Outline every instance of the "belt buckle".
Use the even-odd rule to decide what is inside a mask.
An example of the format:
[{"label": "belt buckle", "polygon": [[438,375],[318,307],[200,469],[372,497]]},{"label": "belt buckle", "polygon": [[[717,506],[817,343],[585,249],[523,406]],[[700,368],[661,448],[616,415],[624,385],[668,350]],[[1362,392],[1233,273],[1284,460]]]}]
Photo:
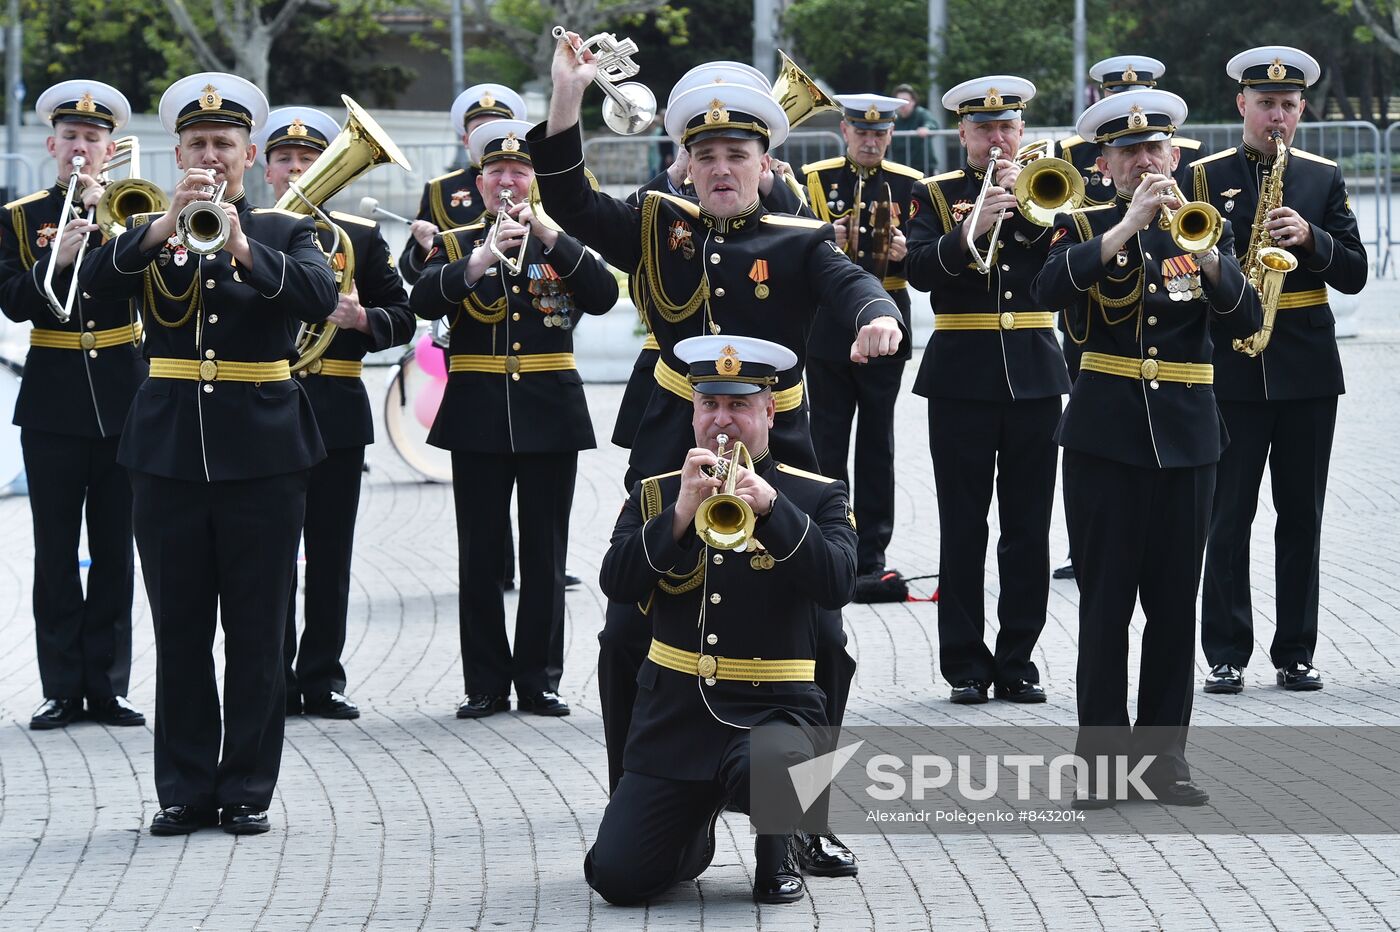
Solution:
[{"label": "belt buckle", "polygon": [[1140,372],[1143,379],[1149,381],[1157,379],[1159,371],[1159,362],[1155,359],[1143,359],[1141,365]]},{"label": "belt buckle", "polygon": [[201,381],[213,381],[217,378],[218,366],[214,360],[207,359],[200,362],[198,371]]},{"label": "belt buckle", "polygon": [[715,657],[703,653],[698,659],[697,666],[697,671],[698,675],[707,679],[714,677],[717,670],[717,661]]},{"label": "belt buckle", "polygon": [[90,331],[85,331],[80,334],[79,342],[80,346],[83,350],[90,350],[95,348],[97,342],[96,335]]},{"label": "belt buckle", "polygon": [[1010,330],[1014,329],[1015,323],[1015,316],[1013,312],[1002,312],[999,317],[999,325],[1002,330]]},{"label": "belt buckle", "polygon": [[508,355],[505,359],[505,371],[509,374],[513,375],[519,372],[521,368],[521,363],[519,358],[514,355]]}]

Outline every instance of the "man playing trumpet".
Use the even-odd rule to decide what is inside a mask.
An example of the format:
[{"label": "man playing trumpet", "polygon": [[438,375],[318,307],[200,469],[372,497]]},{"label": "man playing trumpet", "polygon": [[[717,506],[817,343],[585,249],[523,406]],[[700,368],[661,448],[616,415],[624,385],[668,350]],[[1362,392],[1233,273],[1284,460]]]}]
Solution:
[{"label": "man playing trumpet", "polygon": [[[111,134],[126,123],[131,109],[122,93],[101,82],[71,79],[45,90],[35,108],[54,129],[46,144],[58,167],[56,185],[5,205],[0,217],[0,306],[11,320],[34,324],[13,421],[19,426],[35,535],[33,613],[44,703],[32,714],[31,729],[61,728],[82,714],[85,698],[89,717],[110,725],[143,725],[146,718],[126,701],[131,661],[131,617],[134,582],[130,481],[116,457],[128,406],[147,369],[140,352],[140,324],[132,320],[125,299],[75,289],[75,262],[84,244],[94,251],[101,241],[96,227],[85,215],[97,205],[104,188],[96,179],[115,152]],[[78,549],[85,511],[91,562],[85,595],[79,571]],[[60,307],[52,307],[45,289],[46,280]],[[72,202],[67,216],[61,215],[66,198]]]}]

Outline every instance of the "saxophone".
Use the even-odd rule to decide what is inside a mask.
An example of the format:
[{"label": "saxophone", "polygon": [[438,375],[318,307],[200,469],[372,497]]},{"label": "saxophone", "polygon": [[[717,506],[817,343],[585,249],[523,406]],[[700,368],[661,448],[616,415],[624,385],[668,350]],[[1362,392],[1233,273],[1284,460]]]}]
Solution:
[{"label": "saxophone", "polygon": [[1271,339],[1285,276],[1297,267],[1298,259],[1283,248],[1263,244],[1270,241],[1265,226],[1269,213],[1282,205],[1284,176],[1289,154],[1281,132],[1276,130],[1270,135],[1276,146],[1276,156],[1272,170],[1261,187],[1257,208],[1251,231],[1248,250],[1243,263],[1243,270],[1249,283],[1259,293],[1263,314],[1261,329],[1247,338],[1232,340],[1233,349],[1255,358],[1264,351]]}]

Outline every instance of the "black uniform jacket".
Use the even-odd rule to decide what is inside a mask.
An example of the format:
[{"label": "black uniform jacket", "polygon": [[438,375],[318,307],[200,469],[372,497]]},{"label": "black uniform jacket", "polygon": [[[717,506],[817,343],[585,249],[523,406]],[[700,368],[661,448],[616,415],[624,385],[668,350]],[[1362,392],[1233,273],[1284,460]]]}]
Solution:
[{"label": "black uniform jacket", "polygon": [[[1110,203],[1115,199],[1116,189],[1111,180],[1098,170],[1096,161],[1100,153],[1100,145],[1077,135],[1058,142],[1058,157],[1070,162],[1080,171],[1085,183],[1085,206],[1091,206]],[[1189,198],[1191,175],[1190,164],[1199,153],[1201,143],[1197,140],[1174,136],[1171,143],[1182,151],[1174,176],[1184,192]]]},{"label": "black uniform jacket", "polygon": [[[511,370],[513,358],[573,352],[572,327],[586,314],[603,314],[615,305],[619,286],[605,263],[571,236],[562,233],[547,254],[536,236],[529,239],[519,275],[511,275],[499,260],[473,286],[466,283],[467,260],[495,222],[495,213],[487,212],[471,225],[436,236],[422,275],[409,300],[417,316],[432,320],[451,314],[449,356],[493,357],[502,360],[502,371],[452,371],[428,443],[445,449],[497,453],[530,453],[592,449],[596,444],[581,378],[572,366],[545,371]],[[569,327],[553,325],[561,317],[567,319]]]},{"label": "black uniform jacket", "polygon": [[[857,181],[863,175],[861,198],[864,206],[856,263],[873,274],[880,275],[879,264],[870,247],[874,205],[889,198],[893,225],[908,235],[907,222],[912,191],[921,176],[917,170],[885,159],[873,170],[863,170],[845,155],[802,166],[812,210],[818,219],[828,223],[849,216],[854,209]],[[823,313],[818,314],[808,346],[808,354],[815,358],[833,361],[848,361],[851,341],[849,326],[838,314]],[[888,262],[881,281],[907,321],[910,308],[905,277],[904,260]],[[906,360],[912,355],[912,343],[905,342],[896,356],[871,360],[871,364]]]},{"label": "black uniform jacket", "polygon": [[[815,658],[818,609],[837,610],[850,600],[854,584],[856,536],[843,483],[778,464],[765,452],[754,468],[779,493],[772,513],[757,520],[754,538],[745,552],[709,549],[689,527],[679,543],[673,539],[673,520],[681,480],[678,471],[636,483],[614,529],[600,575],[603,591],[615,602],[638,602],[650,616],[654,639],[673,648],[718,657],[806,660]],[[749,728],[779,713],[799,723],[825,725],[824,694],[814,682],[754,683],[703,679],[646,661],[638,673],[639,688],[624,758],[626,770],[675,779],[710,780],[733,728]]]},{"label": "black uniform jacket", "polygon": [[[202,257],[166,242],[142,249],[143,226],[159,215],[144,214],[129,218],[128,229],[85,260],[80,277],[85,290],[138,301],[144,319],[146,358],[263,363],[293,359],[299,322],[320,323],[336,308],[337,288],[329,263],[317,243],[314,222],[309,218],[274,208],[254,210],[241,195],[237,198],[238,216],[254,259],[252,269],[236,264],[226,250]],[[218,481],[257,478],[307,469],[325,456],[311,405],[296,378],[258,383],[148,378],[136,393],[118,451],[118,461],[134,470],[181,480]]]},{"label": "black uniform jacket", "polygon": [[[677,375],[688,370],[674,355],[674,345],[683,338],[719,332],[765,339],[787,347],[797,355],[800,364],[781,374],[777,392],[800,385],[807,343],[819,302],[845,318],[852,340],[860,327],[883,315],[896,318],[909,339],[901,313],[876,279],[849,261],[836,247],[832,227],[814,220],[769,212],[760,202],[736,217],[716,218],[692,199],[654,192],[645,197],[639,210],[593,189],[584,175],[581,134],[577,126],[548,138],[541,123],[527,136],[545,208],[564,228],[598,250],[614,266],[633,273],[632,295],[661,349],[657,364]],[[648,442],[634,445],[632,463],[644,473],[656,473],[681,462],[692,438],[673,429],[678,420],[690,421],[691,397],[688,385],[680,392],[654,392],[637,434]]]},{"label": "black uniform jacket", "polygon": [[[61,323],[50,308],[44,293],[44,281],[52,256],[53,235],[63,226],[58,217],[67,189],[64,183],[7,204],[0,213],[0,307],[8,318],[17,322],[31,321],[36,331],[70,334],[94,333],[90,349],[30,346],[13,418],[17,426],[73,436],[108,437],[120,434],[132,399],[146,372],[135,321],[126,299],[77,292],[69,322]],[[60,301],[66,300],[72,277],[72,266],[54,274],[53,287]],[[91,261],[102,240],[99,233],[92,233],[84,263]],[[103,346],[96,346],[97,334],[102,334]],[[123,328],[124,334],[103,333]],[[122,341],[107,346],[109,339]]]},{"label": "black uniform jacket", "polygon": [[[926,179],[914,187],[909,232],[909,251],[905,266],[911,285],[931,294],[935,319],[943,315],[1045,312],[1059,308],[1036,300],[1030,287],[1048,252],[1052,231],[1029,222],[1015,211],[1005,218],[990,272],[980,274],[963,246],[965,224],[982,187],[984,173],[966,164],[964,168]],[[986,401],[1005,401],[1043,398],[1063,394],[1070,389],[1063,353],[1050,326],[1023,329],[935,330],[925,352],[913,390],[921,396]],[[985,254],[986,235],[974,244]]]},{"label": "black uniform jacket", "polygon": [[[1201,272],[1196,272],[1202,297],[1174,302],[1164,274],[1164,263],[1184,255],[1157,221],[1126,243],[1124,250],[1106,264],[1100,258],[1101,236],[1119,222],[1129,202],[1120,196],[1114,205],[1094,212],[1056,216],[1051,252],[1033,286],[1038,299],[1051,306],[1065,306],[1070,335],[1086,352],[1161,363],[1210,363],[1213,325],[1221,335],[1244,336],[1259,328],[1260,318],[1258,295],[1247,284],[1233,255],[1233,243],[1228,225],[1219,243],[1221,283],[1213,287]],[[1192,467],[1216,462],[1228,440],[1211,385],[1130,378],[1081,368],[1056,436],[1062,446],[1141,468]]]},{"label": "black uniform jacket", "polygon": [[[354,281],[371,330],[368,334],[354,330],[338,329],[322,359],[329,360],[361,361],[367,354],[410,342],[417,326],[403,284],[394,266],[392,255],[375,222],[353,215],[332,211],[329,216],[347,233],[354,256]],[[341,449],[367,445],[374,442],[370,397],[361,378],[308,373],[303,369],[301,384],[311,401],[324,446],[328,449]],[[336,245],[329,231],[321,230],[321,244],[328,252]],[[338,276],[344,267],[344,258],[337,253],[331,260]],[[313,363],[310,369],[321,369]]]},{"label": "black uniform jacket", "polygon": [[[486,209],[476,183],[481,170],[474,166],[464,169],[457,169],[435,178],[425,184],[415,219],[430,221],[443,231],[467,225],[478,219]],[[416,284],[426,260],[419,250],[416,240],[410,235],[401,254],[400,265],[403,277],[410,285]]]},{"label": "black uniform jacket", "polygon": [[[1341,170],[1335,163],[1292,147],[1283,182],[1283,204],[1296,210],[1311,225],[1315,248],[1311,256],[1294,247],[1299,266],[1286,277],[1271,339],[1265,351],[1253,359],[1232,349],[1230,341],[1218,337],[1215,348],[1216,390],[1221,399],[1236,401],[1286,400],[1334,396],[1346,391],[1335,334],[1335,320],[1327,299],[1327,286],[1346,294],[1356,294],[1367,284],[1368,260],[1349,201]],[[1272,154],[1266,162],[1259,153],[1243,145],[1198,160],[1192,165],[1194,197],[1214,204],[1234,228],[1236,252],[1243,262],[1249,248],[1263,173],[1272,170]]]}]

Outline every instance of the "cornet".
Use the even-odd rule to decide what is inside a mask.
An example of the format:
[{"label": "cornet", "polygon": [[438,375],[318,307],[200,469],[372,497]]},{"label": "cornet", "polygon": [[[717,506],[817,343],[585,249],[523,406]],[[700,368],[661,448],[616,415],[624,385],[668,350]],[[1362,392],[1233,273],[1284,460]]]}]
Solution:
[{"label": "cornet", "polygon": [[741,551],[745,550],[753,536],[755,525],[755,515],[748,503],[734,493],[741,459],[744,468],[753,470],[752,458],[742,441],[736,442],[731,451],[725,451],[729,438],[724,434],[718,434],[717,462],[713,468],[712,475],[723,480],[723,487],[705,499],[697,510],[694,521],[697,534],[707,546],[715,549]]},{"label": "cornet", "polygon": [[521,273],[523,260],[530,235],[530,225],[525,223],[525,231],[514,258],[510,257],[498,245],[499,230],[503,221],[509,218],[508,211],[514,207],[513,194],[510,188],[502,188],[499,192],[499,203],[497,219],[488,233],[487,244],[489,251],[501,261],[510,275],[517,276]]},{"label": "cornet", "polygon": [[[654,93],[643,84],[625,80],[636,75],[641,68],[629,57],[639,51],[635,41],[628,39],[619,41],[613,33],[599,33],[581,42],[575,49],[577,60],[582,63],[584,53],[592,51],[597,69],[594,81],[607,96],[602,109],[604,121],[613,131],[622,135],[634,135],[648,128],[656,115],[657,105]],[[557,40],[565,37],[567,30],[561,26],[554,26],[552,36]]]},{"label": "cornet", "polygon": [[[78,274],[86,249],[87,241],[85,237],[74,260],[70,285],[65,301],[60,301],[53,287],[53,282],[63,231],[70,220],[81,217],[73,203],[82,170],[86,165],[86,158],[76,154],[72,159],[72,171],[62,207],[58,217],[58,229],[53,236],[51,257],[44,278],[44,294],[55,316],[64,323],[71,319],[72,310],[77,292]],[[90,210],[87,217],[89,223],[93,217]]]},{"label": "cornet", "polygon": [[[1174,211],[1163,204],[1158,222],[1161,228],[1169,230],[1175,244],[1185,252],[1200,253],[1208,251],[1216,245],[1223,233],[1223,220],[1218,210],[1206,201],[1188,201],[1174,180],[1166,191],[1178,200],[1181,206]],[[1143,172],[1139,180],[1147,175]]]},{"label": "cornet", "polygon": [[226,180],[215,188],[210,201],[198,201],[187,204],[178,215],[176,227],[178,238],[188,251],[200,255],[209,255],[217,252],[225,246],[229,235],[229,224],[228,217],[220,206],[227,186]]}]

